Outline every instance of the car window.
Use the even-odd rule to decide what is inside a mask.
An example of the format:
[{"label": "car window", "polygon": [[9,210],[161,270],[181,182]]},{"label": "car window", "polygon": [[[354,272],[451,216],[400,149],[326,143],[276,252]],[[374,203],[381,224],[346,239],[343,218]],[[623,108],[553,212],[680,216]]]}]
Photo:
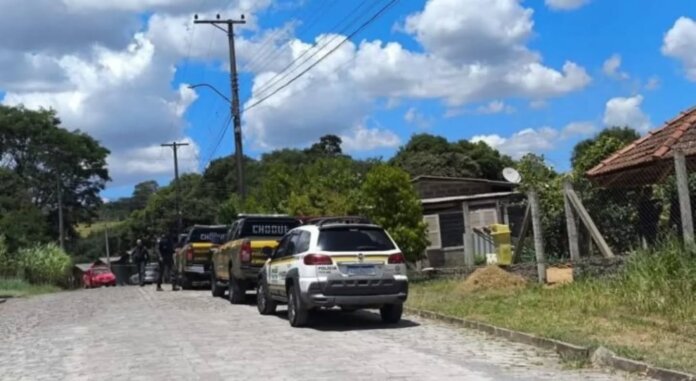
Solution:
[{"label": "car window", "polygon": [[238,222],[234,222],[228,231],[226,241],[230,241],[235,239],[234,238],[235,232],[238,226]]},{"label": "car window", "polygon": [[322,229],[319,234],[318,241],[318,249],[324,251],[383,251],[396,249],[394,245],[382,228],[373,227],[342,227],[340,228]]},{"label": "car window", "polygon": [[307,231],[301,231],[298,238],[297,243],[295,250],[295,253],[303,253],[309,250],[310,241],[311,235],[311,233]]},{"label": "car window", "polygon": [[286,254],[288,243],[290,240],[293,234],[291,233],[287,235],[279,242],[279,243],[278,247],[274,253],[273,258],[281,258],[285,256]]},{"label": "car window", "polygon": [[301,251],[297,250],[300,248],[300,243],[301,231],[295,231],[290,238],[289,243],[288,241],[287,249],[285,253],[285,256],[291,256],[301,252]]}]

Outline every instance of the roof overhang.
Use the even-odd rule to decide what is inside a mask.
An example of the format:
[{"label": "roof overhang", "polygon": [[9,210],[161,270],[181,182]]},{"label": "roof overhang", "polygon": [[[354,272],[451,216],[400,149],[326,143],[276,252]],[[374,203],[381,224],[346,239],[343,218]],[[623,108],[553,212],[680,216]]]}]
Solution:
[{"label": "roof overhang", "polygon": [[452,202],[459,202],[480,200],[487,199],[491,199],[491,200],[511,197],[512,196],[522,194],[518,192],[496,192],[494,193],[489,193],[472,195],[458,196],[445,197],[425,199],[421,199],[421,203],[424,205]]}]

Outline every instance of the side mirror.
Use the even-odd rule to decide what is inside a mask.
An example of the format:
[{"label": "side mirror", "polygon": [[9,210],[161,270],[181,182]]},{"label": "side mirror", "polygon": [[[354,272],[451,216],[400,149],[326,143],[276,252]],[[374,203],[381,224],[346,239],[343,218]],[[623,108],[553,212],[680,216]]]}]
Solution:
[{"label": "side mirror", "polygon": [[273,254],[273,249],[270,247],[268,246],[266,246],[262,248],[262,252],[266,258],[271,258]]}]

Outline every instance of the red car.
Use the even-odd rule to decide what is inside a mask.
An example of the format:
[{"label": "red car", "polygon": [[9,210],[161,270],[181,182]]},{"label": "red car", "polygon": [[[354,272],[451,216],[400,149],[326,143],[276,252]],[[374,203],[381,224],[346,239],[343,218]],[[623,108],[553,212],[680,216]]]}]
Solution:
[{"label": "red car", "polygon": [[93,267],[86,271],[83,276],[83,284],[85,288],[91,288],[105,286],[116,286],[116,278],[114,274],[106,267]]}]

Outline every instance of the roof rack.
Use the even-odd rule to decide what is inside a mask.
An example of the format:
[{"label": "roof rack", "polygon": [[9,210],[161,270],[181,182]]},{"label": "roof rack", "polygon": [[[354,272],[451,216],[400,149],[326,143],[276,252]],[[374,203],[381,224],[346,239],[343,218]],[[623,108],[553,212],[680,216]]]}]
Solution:
[{"label": "roof rack", "polygon": [[325,217],[310,219],[305,223],[309,225],[314,225],[321,226],[329,224],[372,224],[372,221],[365,217],[357,216],[341,216],[337,217]]}]

